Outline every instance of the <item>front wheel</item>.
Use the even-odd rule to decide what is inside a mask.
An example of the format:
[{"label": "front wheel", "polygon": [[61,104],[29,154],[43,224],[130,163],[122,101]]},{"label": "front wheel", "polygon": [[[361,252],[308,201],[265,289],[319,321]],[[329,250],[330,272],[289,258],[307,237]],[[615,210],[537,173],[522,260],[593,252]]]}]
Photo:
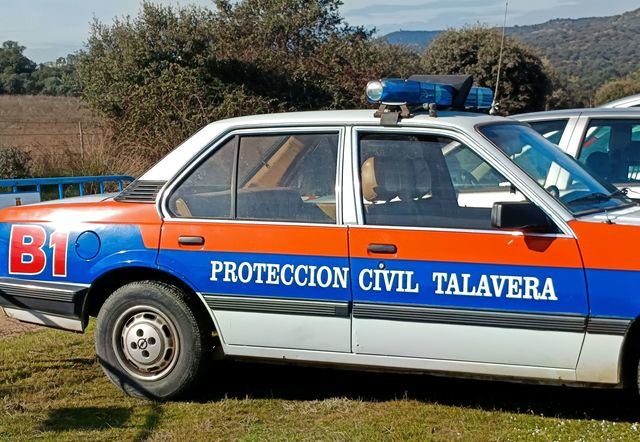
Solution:
[{"label": "front wheel", "polygon": [[185,293],[176,287],[156,281],[140,281],[127,284],[115,291],[106,301],[98,314],[95,341],[97,357],[108,378],[127,394],[137,397],[155,400],[165,400],[175,397],[189,389],[197,378],[202,363],[205,348],[206,332],[198,322],[194,313],[187,303]]}]

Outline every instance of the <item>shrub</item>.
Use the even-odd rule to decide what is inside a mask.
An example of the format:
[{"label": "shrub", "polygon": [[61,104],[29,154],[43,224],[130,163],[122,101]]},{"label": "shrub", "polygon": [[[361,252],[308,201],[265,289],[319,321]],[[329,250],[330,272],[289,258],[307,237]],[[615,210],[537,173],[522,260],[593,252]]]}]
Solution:
[{"label": "shrub", "polygon": [[598,106],[620,98],[640,93],[640,81],[630,78],[625,78],[627,79],[615,80],[606,83],[598,89],[595,95],[595,104]]},{"label": "shrub", "polygon": [[[497,30],[478,26],[465,28],[461,30],[449,30],[442,33],[432,41],[423,54],[422,59],[426,72],[437,74],[473,74],[476,84],[494,89],[497,76],[502,33]],[[510,114],[544,109],[545,103],[551,88],[551,82],[541,59],[533,50],[517,40],[506,38],[505,42],[499,92],[500,111]]]},{"label": "shrub", "polygon": [[0,178],[5,179],[10,179],[25,178],[30,176],[31,155],[25,150],[15,147],[0,147]]},{"label": "shrub", "polygon": [[78,61],[78,74],[85,100],[110,122],[115,138],[131,152],[150,160],[158,159],[199,128],[212,121],[240,115],[300,110],[334,109],[364,105],[364,86],[367,80],[386,75],[405,75],[418,66],[419,56],[405,49],[376,42],[369,31],[347,25],[338,13],[339,0],[245,0],[238,2],[216,0],[216,11],[193,6],[175,8],[143,3],[140,14],[134,18],[116,19],[112,25],[94,22],[89,39],[87,51]]}]

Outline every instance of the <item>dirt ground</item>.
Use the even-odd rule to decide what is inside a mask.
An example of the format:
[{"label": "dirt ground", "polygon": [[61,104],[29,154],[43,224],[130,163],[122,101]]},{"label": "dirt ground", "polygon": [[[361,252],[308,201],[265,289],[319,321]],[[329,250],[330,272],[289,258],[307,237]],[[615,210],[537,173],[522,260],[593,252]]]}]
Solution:
[{"label": "dirt ground", "polygon": [[0,339],[2,339],[22,333],[27,331],[34,330],[40,328],[39,326],[29,324],[25,324],[10,318],[9,319],[1,308],[0,311]]}]

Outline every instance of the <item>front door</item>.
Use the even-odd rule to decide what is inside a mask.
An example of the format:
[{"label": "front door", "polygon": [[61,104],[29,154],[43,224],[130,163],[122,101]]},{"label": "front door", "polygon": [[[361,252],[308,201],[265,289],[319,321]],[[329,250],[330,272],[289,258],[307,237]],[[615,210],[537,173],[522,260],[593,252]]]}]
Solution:
[{"label": "front door", "polygon": [[227,345],[235,345],[349,352],[351,348],[349,307],[350,299],[347,229],[338,225],[336,199],[337,162],[341,141],[342,129],[294,129],[267,133],[263,131],[238,133],[217,145],[170,187],[164,204],[169,216],[163,225],[159,265],[183,277],[203,296],[214,315],[220,336]]},{"label": "front door", "polygon": [[353,345],[355,353],[458,361],[575,369],[584,335],[588,304],[582,264],[575,239],[562,233],[538,235],[493,230],[491,224],[491,208],[494,202],[526,199],[503,176],[470,148],[448,136],[424,133],[377,132],[360,132],[357,138],[359,153],[361,224],[350,227],[349,240],[352,269],[353,305]]}]

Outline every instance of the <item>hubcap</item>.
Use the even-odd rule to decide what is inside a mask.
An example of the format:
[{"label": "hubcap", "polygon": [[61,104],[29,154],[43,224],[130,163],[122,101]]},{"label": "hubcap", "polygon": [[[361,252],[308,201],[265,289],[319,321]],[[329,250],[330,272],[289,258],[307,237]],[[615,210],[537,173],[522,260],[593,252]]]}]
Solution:
[{"label": "hubcap", "polygon": [[155,380],[167,375],[174,366],[178,356],[179,346],[179,337],[173,323],[163,314],[158,310],[149,306],[138,306],[128,310],[121,315],[116,322],[113,339],[113,345],[117,358],[126,371],[131,375],[137,378],[147,380]]}]

